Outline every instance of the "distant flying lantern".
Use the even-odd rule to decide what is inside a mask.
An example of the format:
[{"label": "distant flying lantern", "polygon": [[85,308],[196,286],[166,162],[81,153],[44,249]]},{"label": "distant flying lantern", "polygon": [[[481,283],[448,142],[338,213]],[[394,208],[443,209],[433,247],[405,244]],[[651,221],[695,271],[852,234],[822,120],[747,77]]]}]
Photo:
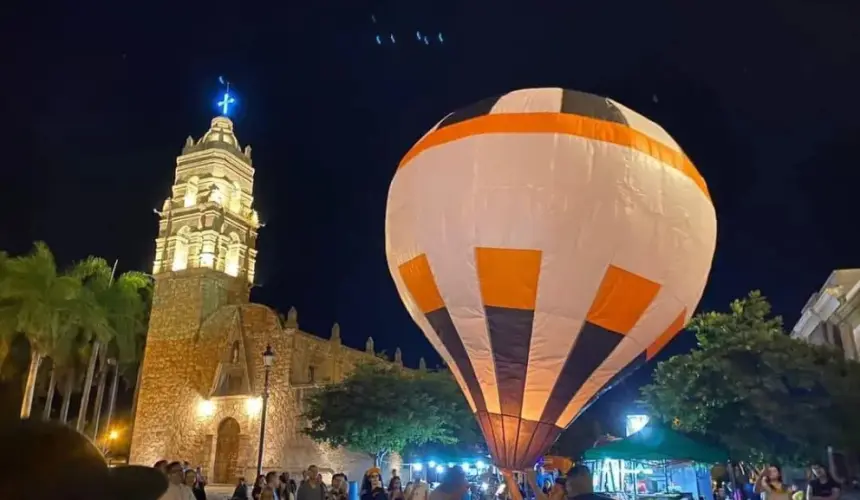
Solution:
[{"label": "distant flying lantern", "polygon": [[557,88],[524,89],[483,101],[446,116],[405,155],[391,183],[386,212],[386,252],[391,273],[405,306],[450,368],[478,421],[497,466],[507,471],[531,468],[564,429],[604,391],[654,355],[680,331],[696,308],[706,282],[716,244],[716,216],[705,181],[675,141],[660,126],[611,99]]}]

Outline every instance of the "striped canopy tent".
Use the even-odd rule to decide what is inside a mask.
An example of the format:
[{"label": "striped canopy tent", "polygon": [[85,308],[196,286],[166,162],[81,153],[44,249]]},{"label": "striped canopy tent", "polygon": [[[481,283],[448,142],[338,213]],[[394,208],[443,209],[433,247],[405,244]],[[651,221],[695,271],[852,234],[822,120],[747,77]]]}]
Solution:
[{"label": "striped canopy tent", "polygon": [[390,272],[406,308],[451,369],[479,423],[496,465],[505,470],[529,469],[571,421],[625,374],[654,356],[688,321],[702,294],[715,249],[716,217],[706,184],[677,143],[658,125],[611,99],[557,88],[518,90],[447,115],[405,155],[391,183],[386,214],[386,250]]}]

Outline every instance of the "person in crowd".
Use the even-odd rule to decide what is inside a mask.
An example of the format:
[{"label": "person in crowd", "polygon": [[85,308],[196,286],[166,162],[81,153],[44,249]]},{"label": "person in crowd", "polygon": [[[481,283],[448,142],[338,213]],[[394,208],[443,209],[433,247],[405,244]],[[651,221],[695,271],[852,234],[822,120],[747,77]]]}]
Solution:
[{"label": "person in crowd", "polygon": [[585,465],[577,464],[569,470],[565,482],[565,495],[568,500],[608,500],[608,497],[594,493],[592,476],[590,471]]},{"label": "person in crowd", "polygon": [[157,470],[166,475],[167,473],[167,469],[168,461],[166,460],[158,460],[153,466],[153,468]]},{"label": "person in crowd", "polygon": [[265,476],[265,480],[266,486],[261,494],[261,500],[265,500],[271,493],[271,500],[281,500],[280,495],[280,482],[278,473],[274,471],[270,471]]},{"label": "person in crowd", "polygon": [[405,500],[429,500],[430,490],[428,483],[424,481],[420,473],[416,473],[413,477],[413,481],[408,485],[405,491]]},{"label": "person in crowd", "polygon": [[826,467],[818,463],[811,464],[811,472],[813,477],[809,482],[806,491],[806,500],[835,500],[840,497],[841,489],[840,484],[835,481],[829,473]]},{"label": "person in crowd", "polygon": [[526,471],[526,479],[530,487],[535,494],[536,500],[563,500],[565,496],[565,479],[561,477],[557,478],[554,482],[547,480],[543,488],[539,489],[537,486],[536,477],[536,473],[533,469]]},{"label": "person in crowd", "polygon": [[328,493],[328,500],[348,500],[348,481],[347,476],[343,473],[335,473],[332,478],[331,487]]},{"label": "person in crowd", "polygon": [[304,474],[305,479],[299,487],[296,496],[296,500],[325,500],[326,494],[318,469],[316,465],[310,465]]},{"label": "person in crowd", "polygon": [[261,494],[266,485],[265,476],[263,475],[259,475],[256,480],[252,489],[252,500],[260,500]]},{"label": "person in crowd", "polygon": [[161,500],[196,500],[191,489],[185,483],[186,475],[183,469],[182,463],[178,461],[173,461],[166,466],[169,485],[168,489],[161,498]]},{"label": "person in crowd", "polygon": [[774,464],[770,464],[758,473],[755,483],[755,492],[761,495],[762,500],[790,500],[791,491],[783,481],[782,471],[778,465]]},{"label": "person in crowd", "polygon": [[389,500],[385,491],[380,468],[374,467],[367,470],[363,478],[360,496],[360,500]]},{"label": "person in crowd", "polygon": [[196,500],[206,500],[206,496],[204,487],[201,481],[200,476],[196,470],[188,468],[190,469],[185,469],[184,480],[185,486],[191,489],[192,494]]},{"label": "person in crowd", "polygon": [[208,483],[208,479],[204,474],[201,466],[197,466],[195,470],[196,470],[197,476],[197,482],[201,484],[202,487],[205,487]]},{"label": "person in crowd", "polygon": [[317,473],[317,478],[318,484],[320,484],[323,490],[323,493],[327,496],[328,492],[328,488],[324,481],[321,473]]},{"label": "person in crowd", "polygon": [[248,495],[247,484],[244,477],[240,477],[235,488],[230,500],[248,500]]},{"label": "person in crowd", "polygon": [[291,491],[291,481],[290,476],[288,472],[283,472],[279,477],[279,495],[282,500],[295,500],[295,492]]},{"label": "person in crowd", "polygon": [[392,476],[389,482],[387,490],[388,500],[405,500],[404,492],[402,486],[402,482],[400,477],[395,475],[396,476]]},{"label": "person in crowd", "polygon": [[430,493],[430,500],[462,500],[464,496],[469,490],[469,485],[465,473],[462,468],[458,466],[454,466],[449,468],[445,474],[443,480],[439,486]]}]

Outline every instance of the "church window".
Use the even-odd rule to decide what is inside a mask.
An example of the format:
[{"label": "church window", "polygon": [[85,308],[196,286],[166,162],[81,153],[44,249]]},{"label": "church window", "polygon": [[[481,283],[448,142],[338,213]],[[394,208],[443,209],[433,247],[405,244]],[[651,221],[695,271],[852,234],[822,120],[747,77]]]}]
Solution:
[{"label": "church window", "polygon": [[221,190],[218,186],[215,186],[211,189],[209,197],[209,201],[221,205],[223,204],[224,198],[223,192]]},{"label": "church window", "polygon": [[200,255],[200,266],[202,267],[213,268],[215,261],[215,241],[204,241],[202,247]]},{"label": "church window", "polygon": [[179,271],[187,269],[190,238],[189,239],[190,228],[186,226],[179,230],[175,238],[175,242],[173,256],[172,271]]},{"label": "church window", "polygon": [[191,207],[197,204],[197,199],[199,190],[198,183],[199,179],[195,176],[189,179],[186,185],[184,199],[184,207]]},{"label": "church window", "polygon": [[239,345],[239,341],[237,340],[238,341],[234,341],[232,346],[231,353],[231,360],[230,362],[234,364],[238,363],[239,359],[239,352],[240,350]]},{"label": "church window", "polygon": [[239,261],[241,244],[238,236],[235,232],[230,234],[231,241],[229,244],[226,256],[225,271],[228,275],[234,276],[238,276],[239,272]]},{"label": "church window", "polygon": [[308,369],[308,381],[311,383],[315,382],[315,367],[313,366],[309,366]]}]

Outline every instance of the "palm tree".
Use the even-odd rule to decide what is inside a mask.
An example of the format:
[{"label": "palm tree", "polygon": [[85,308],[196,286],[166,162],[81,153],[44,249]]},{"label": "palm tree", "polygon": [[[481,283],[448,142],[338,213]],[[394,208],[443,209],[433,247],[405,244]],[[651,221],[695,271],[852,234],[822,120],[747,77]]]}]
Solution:
[{"label": "palm tree", "polygon": [[120,358],[133,356],[135,335],[142,330],[146,307],[141,292],[149,286],[149,281],[145,274],[137,272],[127,272],[114,279],[116,269],[110,267],[104,259],[90,257],[75,266],[72,273],[81,279],[87,295],[92,296],[97,308],[106,320],[105,328],[84,328],[83,332],[92,342],[92,350],[87,368],[81,400],[81,408],[78,415],[77,428],[80,432],[84,429],[97,360],[101,359],[94,414],[94,432],[97,432],[104,392],[107,373],[108,350],[113,344],[117,353]]},{"label": "palm tree", "polygon": [[79,340],[75,345],[67,363],[62,367],[60,377],[62,381],[61,386],[61,391],[63,398],[60,413],[60,421],[64,423],[68,423],[68,415],[72,396],[81,381],[81,375],[84,371],[89,359],[92,348],[91,344],[86,344]]},{"label": "palm tree", "polygon": [[63,349],[69,335],[68,320],[73,311],[81,309],[82,304],[80,300],[81,282],[74,277],[58,273],[54,256],[43,242],[37,242],[30,254],[5,260],[3,278],[0,282],[0,313],[3,317],[1,323],[25,334],[30,345],[30,361],[21,409],[21,418],[28,418],[31,412],[39,368],[44,358],[59,349]]},{"label": "palm tree", "polygon": [[120,365],[125,366],[136,363],[139,356],[138,342],[145,334],[150,282],[145,274],[137,272],[126,272],[114,280],[108,290],[100,298],[103,306],[106,310],[113,335],[110,343],[102,347],[100,357],[102,358],[94,413],[93,439],[97,439],[105,386],[110,365],[114,367],[114,380],[111,391],[111,400],[107,424],[110,425]]},{"label": "palm tree", "polygon": [[76,428],[79,432],[83,432],[86,419],[91,390],[100,347],[111,339],[112,333],[107,317],[107,312],[101,303],[100,299],[110,287],[113,279],[113,270],[104,259],[91,256],[73,266],[71,274],[81,280],[83,284],[82,295],[86,296],[98,311],[94,316],[98,316],[103,322],[81,325],[81,331],[84,342],[92,347],[82,390],[81,404],[78,414]]}]

